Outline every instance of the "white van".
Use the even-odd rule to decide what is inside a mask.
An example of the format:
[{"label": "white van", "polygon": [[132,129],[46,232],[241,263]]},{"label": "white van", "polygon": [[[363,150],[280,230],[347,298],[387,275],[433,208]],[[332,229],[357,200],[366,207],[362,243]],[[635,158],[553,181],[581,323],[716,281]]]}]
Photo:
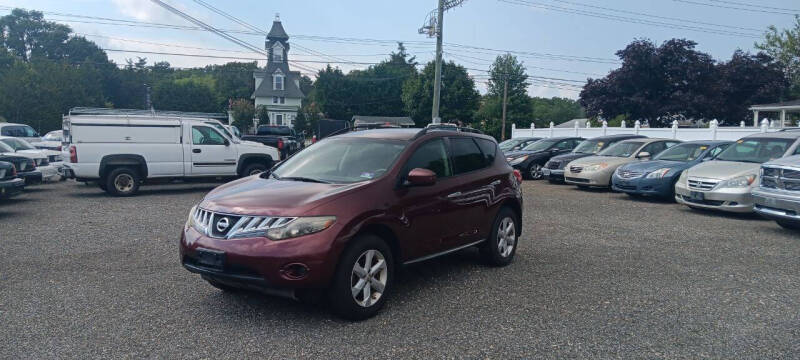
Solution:
[{"label": "white van", "polygon": [[226,133],[219,130],[213,114],[128,110],[75,108],[63,118],[63,156],[70,176],[85,182],[93,181],[98,183],[99,187],[112,195],[127,196],[135,194],[141,184],[151,180],[161,179],[239,177],[252,175],[270,169],[279,158],[279,151],[274,148],[229,137]]}]

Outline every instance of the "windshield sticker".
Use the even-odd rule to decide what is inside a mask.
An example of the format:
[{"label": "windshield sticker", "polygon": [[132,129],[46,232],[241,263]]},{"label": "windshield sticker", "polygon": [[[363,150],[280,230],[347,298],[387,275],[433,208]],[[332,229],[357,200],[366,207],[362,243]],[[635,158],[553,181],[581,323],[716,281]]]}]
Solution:
[{"label": "windshield sticker", "polygon": [[740,144],[744,142],[744,140],[739,139],[741,140],[739,140],[735,143]]},{"label": "windshield sticker", "polygon": [[701,145],[700,150],[705,150],[709,147],[705,146],[702,146]]}]

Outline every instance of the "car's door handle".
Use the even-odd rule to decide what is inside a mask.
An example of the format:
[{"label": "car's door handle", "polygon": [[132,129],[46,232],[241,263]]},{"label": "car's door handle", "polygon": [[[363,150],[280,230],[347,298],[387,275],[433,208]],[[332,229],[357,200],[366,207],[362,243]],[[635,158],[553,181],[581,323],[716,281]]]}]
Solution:
[{"label": "car's door handle", "polygon": [[195,148],[197,149],[193,149],[192,152],[195,153],[201,153],[201,149]]},{"label": "car's door handle", "polygon": [[446,196],[448,197],[446,198],[450,199],[458,197],[462,195],[462,193],[460,192],[454,192],[456,193],[452,193]]}]

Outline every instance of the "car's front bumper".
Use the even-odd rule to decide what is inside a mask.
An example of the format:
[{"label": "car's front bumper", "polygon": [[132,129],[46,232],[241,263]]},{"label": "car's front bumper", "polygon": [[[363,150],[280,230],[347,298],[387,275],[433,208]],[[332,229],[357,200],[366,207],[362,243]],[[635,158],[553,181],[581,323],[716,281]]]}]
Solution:
[{"label": "car's front bumper", "polygon": [[622,192],[633,194],[666,197],[671,196],[673,191],[672,178],[651,178],[649,179],[643,176],[635,178],[625,179],[620,177],[615,173],[612,177],[612,190]]},{"label": "car's front bumper", "polygon": [[564,173],[565,173],[564,169],[553,169],[543,168],[542,171],[545,178],[552,181],[564,182],[565,178]]},{"label": "car's front bumper", "polygon": [[607,168],[596,171],[575,173],[568,169],[567,168],[564,172],[565,183],[582,186],[603,187],[607,187],[611,185],[611,175],[615,169],[609,169]]},{"label": "car's front bumper", "polygon": [[37,167],[37,168],[41,173],[42,177],[42,181],[47,182],[59,180],[62,172],[60,169],[61,166],[54,163],[49,165]]},{"label": "car's front bumper", "polygon": [[800,223],[800,192],[790,192],[784,191],[778,192],[759,188],[753,190],[752,194],[754,202],[754,211],[763,216],[775,220],[786,220]]},{"label": "car's front bumper", "polygon": [[[190,227],[184,229],[180,242],[180,257],[182,265],[188,270],[227,284],[270,291],[299,288],[322,288],[328,286],[335,270],[337,254],[332,237],[337,231],[334,226],[321,232],[292,239],[277,241],[259,237],[236,239],[227,239],[211,238]],[[222,266],[210,266],[198,256],[198,250],[204,250],[224,253],[224,262]],[[307,270],[305,276],[298,278],[287,273],[287,265],[302,264]]]},{"label": "car's front bumper", "polygon": [[[692,207],[726,211],[730,212],[745,213],[752,213],[754,205],[750,187],[746,188],[727,188],[715,189],[708,191],[702,191],[689,189],[686,183],[678,181],[675,186],[675,199],[678,203]],[[693,198],[693,193],[702,193],[702,200]]]},{"label": "car's front bumper", "polygon": [[13,179],[0,181],[0,198],[9,198],[17,195],[22,192],[25,186],[25,180],[21,178],[15,178]]}]

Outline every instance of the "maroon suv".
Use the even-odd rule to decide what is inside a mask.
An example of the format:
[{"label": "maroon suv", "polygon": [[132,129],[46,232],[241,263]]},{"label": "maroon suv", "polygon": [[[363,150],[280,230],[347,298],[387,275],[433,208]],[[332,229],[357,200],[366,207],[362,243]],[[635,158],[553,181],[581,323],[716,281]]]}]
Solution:
[{"label": "maroon suv", "polygon": [[512,261],[521,230],[522,200],[519,174],[506,162],[492,137],[463,131],[429,128],[425,129],[381,129],[352,132],[328,138],[298,153],[268,172],[231,182],[214,189],[191,212],[181,237],[180,252],[182,264],[187,270],[199,274],[212,285],[223,290],[247,288],[269,293],[314,293],[311,289],[324,289],[333,309],[344,318],[361,319],[374,315],[382,306],[391,290],[398,266],[417,262],[476,245],[488,263],[502,267]]}]

